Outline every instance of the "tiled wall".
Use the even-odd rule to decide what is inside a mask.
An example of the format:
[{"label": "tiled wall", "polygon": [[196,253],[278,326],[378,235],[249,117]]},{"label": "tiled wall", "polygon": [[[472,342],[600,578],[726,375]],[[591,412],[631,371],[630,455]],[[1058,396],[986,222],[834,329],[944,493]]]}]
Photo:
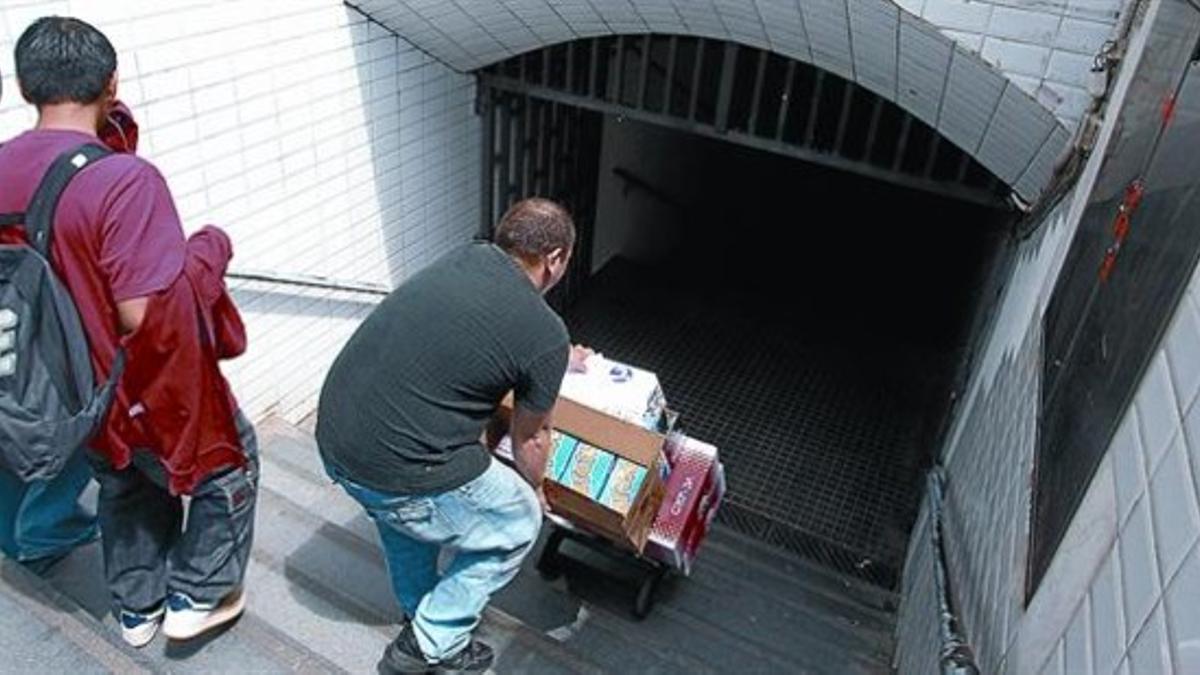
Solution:
[{"label": "tiled wall", "polygon": [[[1036,322],[1029,323],[1024,344],[1004,357],[989,388],[972,406],[948,465],[949,475],[945,521],[947,555],[963,624],[984,672],[995,672],[1106,673],[1200,672],[1200,504],[1200,277],[1197,273],[1102,464],[1034,604],[1024,608],[1023,591],[1029,529],[1029,479],[1033,456],[1040,344]],[[919,597],[931,588],[926,539],[918,528],[914,538],[906,571],[897,657],[902,673],[928,672],[914,664],[929,664],[927,599]]]},{"label": "tiled wall", "polygon": [[[1072,233],[1067,225],[1074,198],[1070,195],[1046,217],[1036,236],[1021,246],[1002,298],[998,301],[990,338],[977,362],[972,389],[964,400],[943,461],[947,471],[943,517],[944,547],[956,610],[983,672],[1000,672],[1022,615],[1024,557],[1028,532],[1028,479],[1032,465],[1041,345],[1036,316],[1047,281],[1055,274],[1056,261]],[[924,615],[933,601],[919,596],[933,591],[930,541],[924,529],[915,528],[903,579],[897,657],[901,673],[925,673],[939,646],[926,644],[931,618]]]},{"label": "tiled wall", "polygon": [[[392,286],[478,228],[480,128],[472,109],[475,84],[338,0],[190,0],[105,2],[100,0],[4,0],[0,5],[0,68],[5,78],[0,106],[0,137],[9,137],[33,124],[34,112],[20,100],[13,74],[12,49],[21,31],[36,17],[52,13],[80,16],[104,30],[119,50],[120,92],[142,124],[142,153],[165,173],[188,231],[210,222],[225,226],[235,241],[234,269],[313,275]],[[327,366],[351,331],[379,298],[370,295],[231,281],[250,332],[250,352],[227,367],[241,403],[255,418],[272,409],[293,418],[310,412]]]},{"label": "tiled wall", "polygon": [[[1167,672],[1200,673],[1200,401],[1200,276],[1195,275],[1170,328],[1109,450],[1110,471],[1098,475],[1098,480],[1112,480],[1115,499],[1106,501],[1104,518],[1115,521],[1117,532],[1087,593],[1075,608],[1070,623],[1042,671],[1047,673],[1120,672],[1133,674]],[[1110,488],[1093,484],[1092,491]]]},{"label": "tiled wall", "polygon": [[[721,0],[703,3],[675,0],[573,0],[553,3],[546,0],[463,0],[454,4],[419,0],[353,0],[369,12],[410,26],[414,41],[464,70],[515,54],[536,46],[581,36],[611,33],[686,33],[725,38],[787,52],[794,49],[805,50],[812,61],[850,79],[855,68],[878,66],[858,52],[879,53],[888,64],[894,61],[898,17],[892,3],[869,0]],[[1077,121],[1087,104],[1086,81],[1094,56],[1108,38],[1123,4],[1123,0],[899,0],[894,4],[931,24],[963,48],[978,54],[1068,122]],[[891,30],[883,29],[879,19],[890,20]]]},{"label": "tiled wall", "polygon": [[1116,0],[896,0],[900,6],[936,26],[962,46],[980,55],[1071,126],[1075,124],[1088,103],[1087,80],[1095,55],[1112,36],[1114,24],[1126,2]]},{"label": "tiled wall", "polygon": [[[1100,12],[1086,13],[1087,31],[1066,8],[1038,10],[1055,21],[1052,32],[1020,38],[1039,42],[1040,67],[1014,61],[991,45],[1004,44],[991,31],[1011,37],[1011,25],[998,18],[994,29],[990,26],[992,3],[967,3],[985,8],[985,24],[977,35],[942,26],[933,10],[945,0],[928,0],[930,15],[923,19],[886,0],[716,0],[712,1],[650,0],[455,0],[351,0],[355,5],[454,67],[467,70],[542,46],[588,36],[653,32],[694,35],[738,42],[812,63],[900,104],[961,148],[1032,202],[1048,181],[1053,164],[1069,138],[1068,125],[1078,120],[1088,101],[1080,96],[1092,55],[1111,31],[1116,16]],[[924,4],[909,11],[926,11]],[[1065,80],[1073,89],[1058,87]]]},{"label": "tiled wall", "polygon": [[[1200,273],[1194,275],[1130,407],[1035,597],[1025,606],[1025,565],[1029,535],[1030,475],[1036,438],[1030,412],[1035,412],[1041,363],[1040,321],[1064,254],[1103,159],[1103,151],[1095,152],[1076,190],[1051,217],[1039,238],[1024,245],[961,416],[943,458],[950,474],[946,505],[947,553],[957,606],[984,673],[1200,673],[1200,451]],[[900,626],[898,660],[902,672],[928,672],[929,657],[921,643],[927,630],[916,622]],[[904,606],[916,607],[927,601],[914,597],[929,585],[922,564],[906,569]],[[1146,33],[1144,27],[1134,38],[1121,87],[1128,85]],[[1098,146],[1104,149],[1116,122],[1110,118]],[[1151,2],[1146,15],[1149,26],[1163,2]],[[928,546],[916,533],[913,546]],[[1114,110],[1125,95],[1119,86]]]}]

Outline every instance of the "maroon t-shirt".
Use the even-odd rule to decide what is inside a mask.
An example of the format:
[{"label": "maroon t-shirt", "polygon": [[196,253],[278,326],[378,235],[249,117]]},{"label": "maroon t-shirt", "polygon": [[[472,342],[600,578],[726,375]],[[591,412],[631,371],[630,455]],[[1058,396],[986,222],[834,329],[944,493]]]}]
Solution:
[{"label": "maroon t-shirt", "polygon": [[[185,241],[181,223],[165,180],[152,164],[131,154],[115,154],[81,170],[66,189],[57,208],[53,232],[52,263],[77,306],[91,349],[92,362],[98,382],[107,379],[119,342],[117,302],[150,295],[169,286],[181,272],[185,255]],[[0,213],[25,212],[42,177],[57,156],[86,142],[100,142],[93,136],[80,132],[60,130],[32,130],[24,133],[0,145]]]}]

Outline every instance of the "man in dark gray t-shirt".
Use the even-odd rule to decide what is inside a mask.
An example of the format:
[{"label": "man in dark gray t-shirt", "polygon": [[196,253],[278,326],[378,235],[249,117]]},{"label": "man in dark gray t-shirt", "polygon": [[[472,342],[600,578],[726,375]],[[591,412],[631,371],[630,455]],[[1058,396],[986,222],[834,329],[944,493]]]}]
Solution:
[{"label": "man in dark gray t-shirt", "polygon": [[[549,442],[550,414],[572,352],[565,327],[542,297],[566,272],[576,233],[567,211],[546,199],[527,199],[513,206],[497,225],[494,243],[476,242],[450,252],[392,292],[360,326],[334,362],[320,394],[316,439],[330,475],[363,506],[377,525],[397,597],[410,619],[379,663],[383,672],[476,671],[489,667],[493,650],[470,637],[489,598],[514,577],[539,532],[542,512],[540,493]],[[517,472],[495,461],[480,440],[501,399],[511,390],[516,398],[511,430]],[[453,563],[439,576],[436,563],[443,548],[453,549]]]}]

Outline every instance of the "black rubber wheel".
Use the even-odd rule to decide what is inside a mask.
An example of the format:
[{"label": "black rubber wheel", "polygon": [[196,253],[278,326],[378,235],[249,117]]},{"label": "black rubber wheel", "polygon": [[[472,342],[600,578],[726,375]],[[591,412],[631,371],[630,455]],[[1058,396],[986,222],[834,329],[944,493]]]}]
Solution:
[{"label": "black rubber wheel", "polygon": [[656,591],[663,576],[661,572],[655,572],[646,576],[640,585],[633,609],[634,617],[640,620],[644,619],[648,616],[652,609],[654,604]]},{"label": "black rubber wheel", "polygon": [[565,536],[557,527],[549,535],[538,560],[536,567],[540,575],[547,580],[554,580],[560,577],[563,573],[559,548]]}]

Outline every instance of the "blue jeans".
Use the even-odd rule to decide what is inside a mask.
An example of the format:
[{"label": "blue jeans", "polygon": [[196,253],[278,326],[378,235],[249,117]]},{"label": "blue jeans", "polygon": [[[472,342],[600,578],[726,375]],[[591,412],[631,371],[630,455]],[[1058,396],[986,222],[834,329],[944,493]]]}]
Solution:
[{"label": "blue jeans", "polygon": [[[435,495],[400,495],[381,493],[350,481],[336,467],[326,466],[331,477],[362,505],[378,528],[394,591],[404,611],[411,617],[416,638],[427,658],[438,660],[451,657],[466,646],[491,595],[512,581],[536,540],[542,520],[541,506],[532,488],[512,469],[494,460],[484,474],[459,488]],[[438,558],[444,548],[454,555],[444,573],[438,575]]]},{"label": "blue jeans", "polygon": [[97,534],[96,517],[93,510],[86,509],[78,502],[92,477],[84,451],[75,453],[56,477],[47,481],[22,482],[17,476],[4,469],[0,469],[0,550],[8,557],[24,562],[64,555],[76,546],[94,539]]}]

